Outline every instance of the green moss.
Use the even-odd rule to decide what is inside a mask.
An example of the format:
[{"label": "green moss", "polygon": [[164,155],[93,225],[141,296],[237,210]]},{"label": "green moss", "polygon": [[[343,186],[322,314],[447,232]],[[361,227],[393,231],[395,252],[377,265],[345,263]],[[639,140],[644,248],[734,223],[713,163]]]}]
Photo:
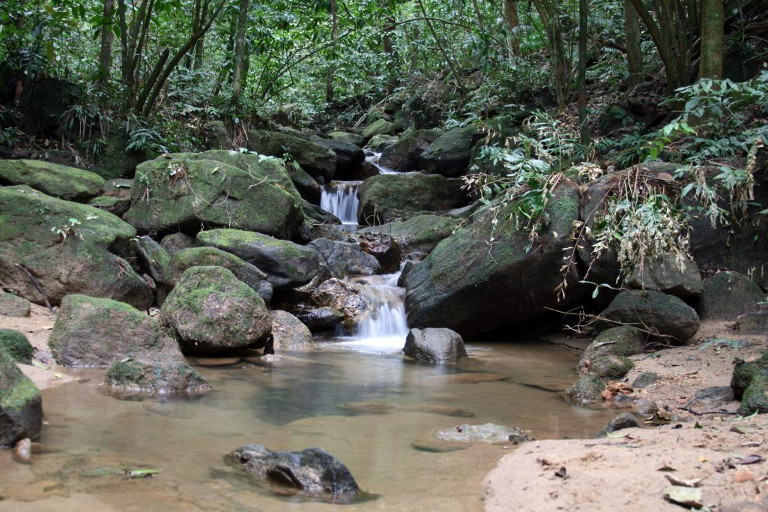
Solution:
[{"label": "green moss", "polygon": [[613,380],[617,380],[622,378],[634,367],[634,363],[627,357],[616,355],[610,355],[596,358],[589,367],[590,371],[594,373],[599,377]]},{"label": "green moss", "polygon": [[104,179],[92,172],[52,163],[35,160],[0,160],[0,180],[17,185],[28,185],[47,194],[71,200],[85,200],[98,194],[104,184]]},{"label": "green moss", "polygon": [[0,349],[2,349],[16,361],[25,364],[31,364],[34,349],[24,334],[15,330],[7,329],[0,329]]},{"label": "green moss", "polygon": [[40,391],[31,380],[19,372],[20,376],[10,388],[6,389],[0,389],[0,409],[15,411],[19,411],[32,401],[36,400],[40,400]]},{"label": "green moss", "polygon": [[747,415],[755,413],[768,413],[768,377],[762,374],[756,376],[751,380],[749,385],[744,391],[742,399],[742,403],[738,411],[741,415]]},{"label": "green moss", "polygon": [[765,351],[760,358],[755,361],[747,363],[742,360],[738,360],[735,366],[731,382],[731,386],[734,392],[734,397],[739,400],[742,399],[746,389],[751,385],[752,381],[760,377],[764,377],[768,378],[768,351]]}]

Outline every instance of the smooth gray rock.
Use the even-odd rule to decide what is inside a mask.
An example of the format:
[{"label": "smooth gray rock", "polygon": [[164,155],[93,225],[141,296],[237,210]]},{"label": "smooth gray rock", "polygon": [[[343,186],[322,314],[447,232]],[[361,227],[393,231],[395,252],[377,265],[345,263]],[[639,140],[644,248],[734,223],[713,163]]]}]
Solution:
[{"label": "smooth gray rock", "polygon": [[462,338],[458,333],[446,328],[434,328],[418,329],[414,328],[410,330],[407,336],[404,350],[405,354],[419,361],[430,363],[439,363],[456,362],[458,359],[468,357]]},{"label": "smooth gray rock", "polygon": [[677,297],[657,291],[643,291],[632,290],[619,293],[599,316],[609,321],[599,324],[603,326],[610,326],[614,322],[652,331],[655,335],[680,343],[684,343],[693,336],[698,330],[700,323],[699,317],[695,310]]}]

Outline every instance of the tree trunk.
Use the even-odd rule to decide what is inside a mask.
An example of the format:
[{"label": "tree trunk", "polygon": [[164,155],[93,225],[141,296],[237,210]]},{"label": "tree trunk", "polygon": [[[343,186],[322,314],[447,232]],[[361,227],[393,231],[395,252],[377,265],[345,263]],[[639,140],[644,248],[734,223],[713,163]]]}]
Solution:
[{"label": "tree trunk", "polygon": [[643,60],[641,50],[641,46],[640,19],[630,0],[624,0],[626,41],[628,70],[629,75],[627,83],[628,89],[630,92],[638,85],[644,81],[644,75]]},{"label": "tree trunk", "polygon": [[338,24],[337,5],[336,0],[330,0],[330,12],[332,20],[332,42],[331,51],[328,57],[328,63],[326,71],[326,101],[329,105],[334,102],[335,61],[338,42]]},{"label": "tree trunk", "polygon": [[234,61],[235,65],[232,78],[233,98],[233,104],[239,104],[245,80],[244,72],[245,62],[245,37],[248,14],[248,0],[239,0],[239,6],[237,27],[235,39],[235,50]]},{"label": "tree trunk", "polygon": [[100,32],[100,40],[99,67],[97,75],[97,83],[102,84],[108,82],[111,76],[112,56],[112,50],[114,38],[114,33],[112,29],[112,20],[115,8],[114,0],[104,0],[104,6],[103,13],[104,23],[101,27]]},{"label": "tree trunk", "polygon": [[578,54],[578,104],[580,133],[581,145],[588,146],[590,139],[586,100],[586,66],[587,52],[588,24],[588,0],[579,0],[579,31]]},{"label": "tree trunk", "polygon": [[701,43],[699,70],[698,78],[722,79],[723,55],[724,7],[722,0],[701,0],[701,6],[700,11],[701,19],[700,23]]},{"label": "tree trunk", "polygon": [[506,40],[508,53],[511,57],[520,55],[520,48],[517,34],[520,25],[519,21],[518,4],[518,0],[504,0],[503,5],[503,10],[502,14],[505,21],[508,26],[510,32]]},{"label": "tree trunk", "polygon": [[552,0],[549,4],[542,0],[533,0],[533,3],[546,29],[548,38],[554,76],[554,85],[556,100],[559,108],[562,109],[566,106],[568,98],[569,78],[570,72],[566,57],[561,23],[559,14],[560,0]]}]

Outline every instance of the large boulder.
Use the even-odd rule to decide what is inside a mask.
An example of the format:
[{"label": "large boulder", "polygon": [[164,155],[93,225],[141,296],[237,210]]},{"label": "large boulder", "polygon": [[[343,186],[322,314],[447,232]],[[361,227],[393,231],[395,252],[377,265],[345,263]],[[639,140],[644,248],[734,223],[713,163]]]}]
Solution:
[{"label": "large boulder", "polygon": [[0,348],[0,448],[11,448],[20,440],[25,438],[36,439],[41,432],[43,419],[42,401],[40,393],[34,383],[19,370],[14,359],[7,354],[4,350]]},{"label": "large boulder", "polygon": [[234,460],[241,464],[245,471],[269,484],[292,488],[306,495],[320,497],[331,497],[336,502],[352,501],[361,490],[347,467],[332,455],[319,448],[310,448],[297,452],[272,451],[261,445],[249,444],[238,448],[233,453]]},{"label": "large boulder", "polygon": [[361,147],[365,145],[366,139],[363,135],[356,133],[341,131],[333,131],[327,134],[328,139],[341,140],[355,145]]},{"label": "large boulder", "polygon": [[333,278],[324,282],[314,290],[311,296],[312,302],[321,308],[326,307],[339,312],[343,315],[342,323],[348,332],[354,333],[367,316],[369,309],[369,303],[361,286],[351,282]]},{"label": "large boulder", "polygon": [[337,157],[335,153],[326,147],[296,136],[283,133],[258,130],[249,130],[248,135],[248,148],[261,154],[282,158],[287,155],[299,164],[304,171],[314,178],[322,181],[321,185],[330,182],[335,175]]},{"label": "large boulder", "polygon": [[303,197],[311,201],[316,197],[318,202],[321,189],[318,183],[298,165],[288,164],[275,157],[268,157],[252,152],[217,150],[211,150],[199,153],[190,153],[170,154],[171,157],[176,158],[202,160],[211,160],[231,165],[250,173],[256,169],[268,177],[270,181],[290,193],[295,197]]},{"label": "large boulder", "polygon": [[[118,217],[91,207],[54,198],[26,186],[0,187],[0,284],[35,303],[45,304],[45,296],[51,304],[57,305],[66,294],[79,293],[123,301],[143,310],[151,304],[153,299],[150,287],[132,268],[128,259],[133,257],[129,242],[136,234],[136,230]],[[46,295],[36,288],[35,281]]]},{"label": "large boulder", "polygon": [[280,310],[270,311],[272,322],[272,333],[274,340],[274,349],[297,350],[310,350],[314,348],[314,342],[311,331],[303,322],[293,315],[285,311]]},{"label": "large boulder", "polygon": [[195,354],[215,354],[246,347],[263,347],[271,331],[271,321],[265,303],[255,291],[237,279],[231,271],[222,267],[210,266],[199,266],[188,269],[181,277],[161,308],[160,321],[175,334],[184,352]]},{"label": "large boulder", "polygon": [[461,220],[450,217],[429,214],[427,215],[418,215],[404,221],[397,221],[377,226],[372,226],[358,230],[363,233],[382,233],[393,237],[405,254],[422,253],[427,254],[431,252],[439,242],[453,234],[461,224]]},{"label": "large boulder", "polygon": [[[575,184],[564,181],[554,190],[546,214],[545,222],[532,245],[524,223],[516,224],[513,211],[514,204],[497,203],[480,211],[475,221],[439,243],[428,257],[411,269],[404,279],[407,290],[405,304],[409,327],[447,327],[456,331],[466,338],[511,323],[524,321],[544,314],[547,308],[562,308],[564,303],[558,303],[554,290],[562,283],[563,249],[570,244],[569,233],[578,214],[579,192]],[[580,291],[575,285],[578,278],[572,271],[567,277],[569,300],[577,298]]]},{"label": "large boulder", "polygon": [[679,263],[671,253],[652,257],[641,267],[634,270],[630,275],[625,278],[625,284],[630,288],[661,291],[684,299],[697,296],[703,292],[703,282],[698,268],[695,262],[687,258]]},{"label": "large boulder", "polygon": [[337,139],[325,139],[318,136],[313,136],[310,140],[319,145],[330,149],[336,154],[337,160],[334,178],[340,180],[352,179],[359,174],[359,170],[360,166],[365,159],[365,155],[361,147],[352,143]]},{"label": "large boulder", "polygon": [[432,328],[420,329],[414,328],[409,331],[403,351],[408,356],[422,362],[433,363],[443,363],[456,362],[458,359],[468,357],[463,341],[460,335],[454,331],[444,328]]},{"label": "large boulder", "polygon": [[374,176],[365,180],[358,190],[359,201],[358,222],[362,225],[376,225],[406,219],[419,213],[450,210],[466,204],[466,196],[461,189],[462,183],[458,180],[450,180],[438,175],[428,175],[416,173],[399,175],[389,174]]},{"label": "large boulder", "polygon": [[384,149],[379,160],[379,164],[389,169],[396,171],[413,171],[418,169],[420,155],[430,146],[427,141],[412,136],[400,139],[392,145]]},{"label": "large boulder", "polygon": [[703,318],[709,320],[734,320],[741,314],[754,312],[758,310],[758,302],[765,300],[766,295],[748,276],[732,271],[721,271],[709,277],[704,281],[703,292],[700,298],[700,309]]},{"label": "large boulder", "polygon": [[181,230],[195,233],[203,225],[211,227],[228,227],[257,231],[283,238],[292,238],[304,220],[300,200],[281,163],[273,159],[263,159],[253,163],[248,170],[215,160],[199,159],[193,155],[182,154],[175,158],[160,158],[138,165],[131,206],[124,218],[140,231],[164,233]]},{"label": "large boulder", "polygon": [[213,389],[209,382],[203,378],[198,371],[183,362],[169,362],[143,361],[130,358],[125,358],[112,364],[105,374],[104,384],[110,392],[122,398],[170,395],[174,394],[195,395],[203,394]]},{"label": "large boulder", "polygon": [[455,128],[448,131],[432,143],[420,156],[420,168],[430,173],[440,174],[447,177],[456,177],[465,174],[468,168],[471,150],[475,143],[483,137],[483,133],[474,126],[468,126],[463,128]]},{"label": "large boulder", "polygon": [[198,233],[197,238],[198,242],[204,245],[218,248],[236,255],[265,273],[269,282],[276,288],[291,288],[303,285],[312,280],[319,272],[319,260],[317,251],[309,247],[299,245],[262,234],[232,229],[216,229]]},{"label": "large boulder", "polygon": [[33,160],[0,160],[0,185],[27,185],[48,195],[65,200],[83,202],[100,195],[105,180],[97,174],[84,170],[43,161]]},{"label": "large boulder", "polygon": [[369,124],[363,131],[363,137],[368,140],[377,135],[394,135],[396,128],[395,124],[385,119],[379,119]]},{"label": "large boulder", "polygon": [[268,304],[271,300],[273,289],[266,274],[253,265],[232,254],[213,247],[195,247],[179,251],[170,258],[169,271],[170,282],[174,287],[186,270],[193,267],[202,266],[217,266],[226,268],[232,272],[238,280],[244,283],[259,294],[262,299]]},{"label": "large boulder", "polygon": [[321,266],[326,269],[330,277],[341,278],[357,275],[371,275],[378,274],[380,270],[380,264],[374,256],[363,252],[359,244],[348,242],[335,241],[323,238],[312,241],[309,245],[318,251]]},{"label": "large boulder", "polygon": [[117,360],[130,358],[178,363],[184,362],[183,356],[175,340],[168,336],[154,319],[130,306],[120,302],[81,295],[69,295],[63,300],[48,343],[54,358],[60,365],[76,367],[105,367]]},{"label": "large boulder", "polygon": [[647,330],[654,336],[672,340],[678,343],[683,343],[696,334],[700,324],[700,320],[696,311],[677,297],[657,291],[648,290],[644,291],[630,290],[619,293],[599,316],[602,320],[598,327],[621,324]]}]

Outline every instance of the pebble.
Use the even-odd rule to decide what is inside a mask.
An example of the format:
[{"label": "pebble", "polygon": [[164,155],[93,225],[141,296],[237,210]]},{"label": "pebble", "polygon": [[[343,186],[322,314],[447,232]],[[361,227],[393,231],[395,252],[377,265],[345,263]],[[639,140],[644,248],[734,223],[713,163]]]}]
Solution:
[{"label": "pebble", "polygon": [[13,453],[13,459],[17,462],[23,464],[28,464],[31,462],[32,446],[31,440],[28,437],[17,442],[14,448]]}]

